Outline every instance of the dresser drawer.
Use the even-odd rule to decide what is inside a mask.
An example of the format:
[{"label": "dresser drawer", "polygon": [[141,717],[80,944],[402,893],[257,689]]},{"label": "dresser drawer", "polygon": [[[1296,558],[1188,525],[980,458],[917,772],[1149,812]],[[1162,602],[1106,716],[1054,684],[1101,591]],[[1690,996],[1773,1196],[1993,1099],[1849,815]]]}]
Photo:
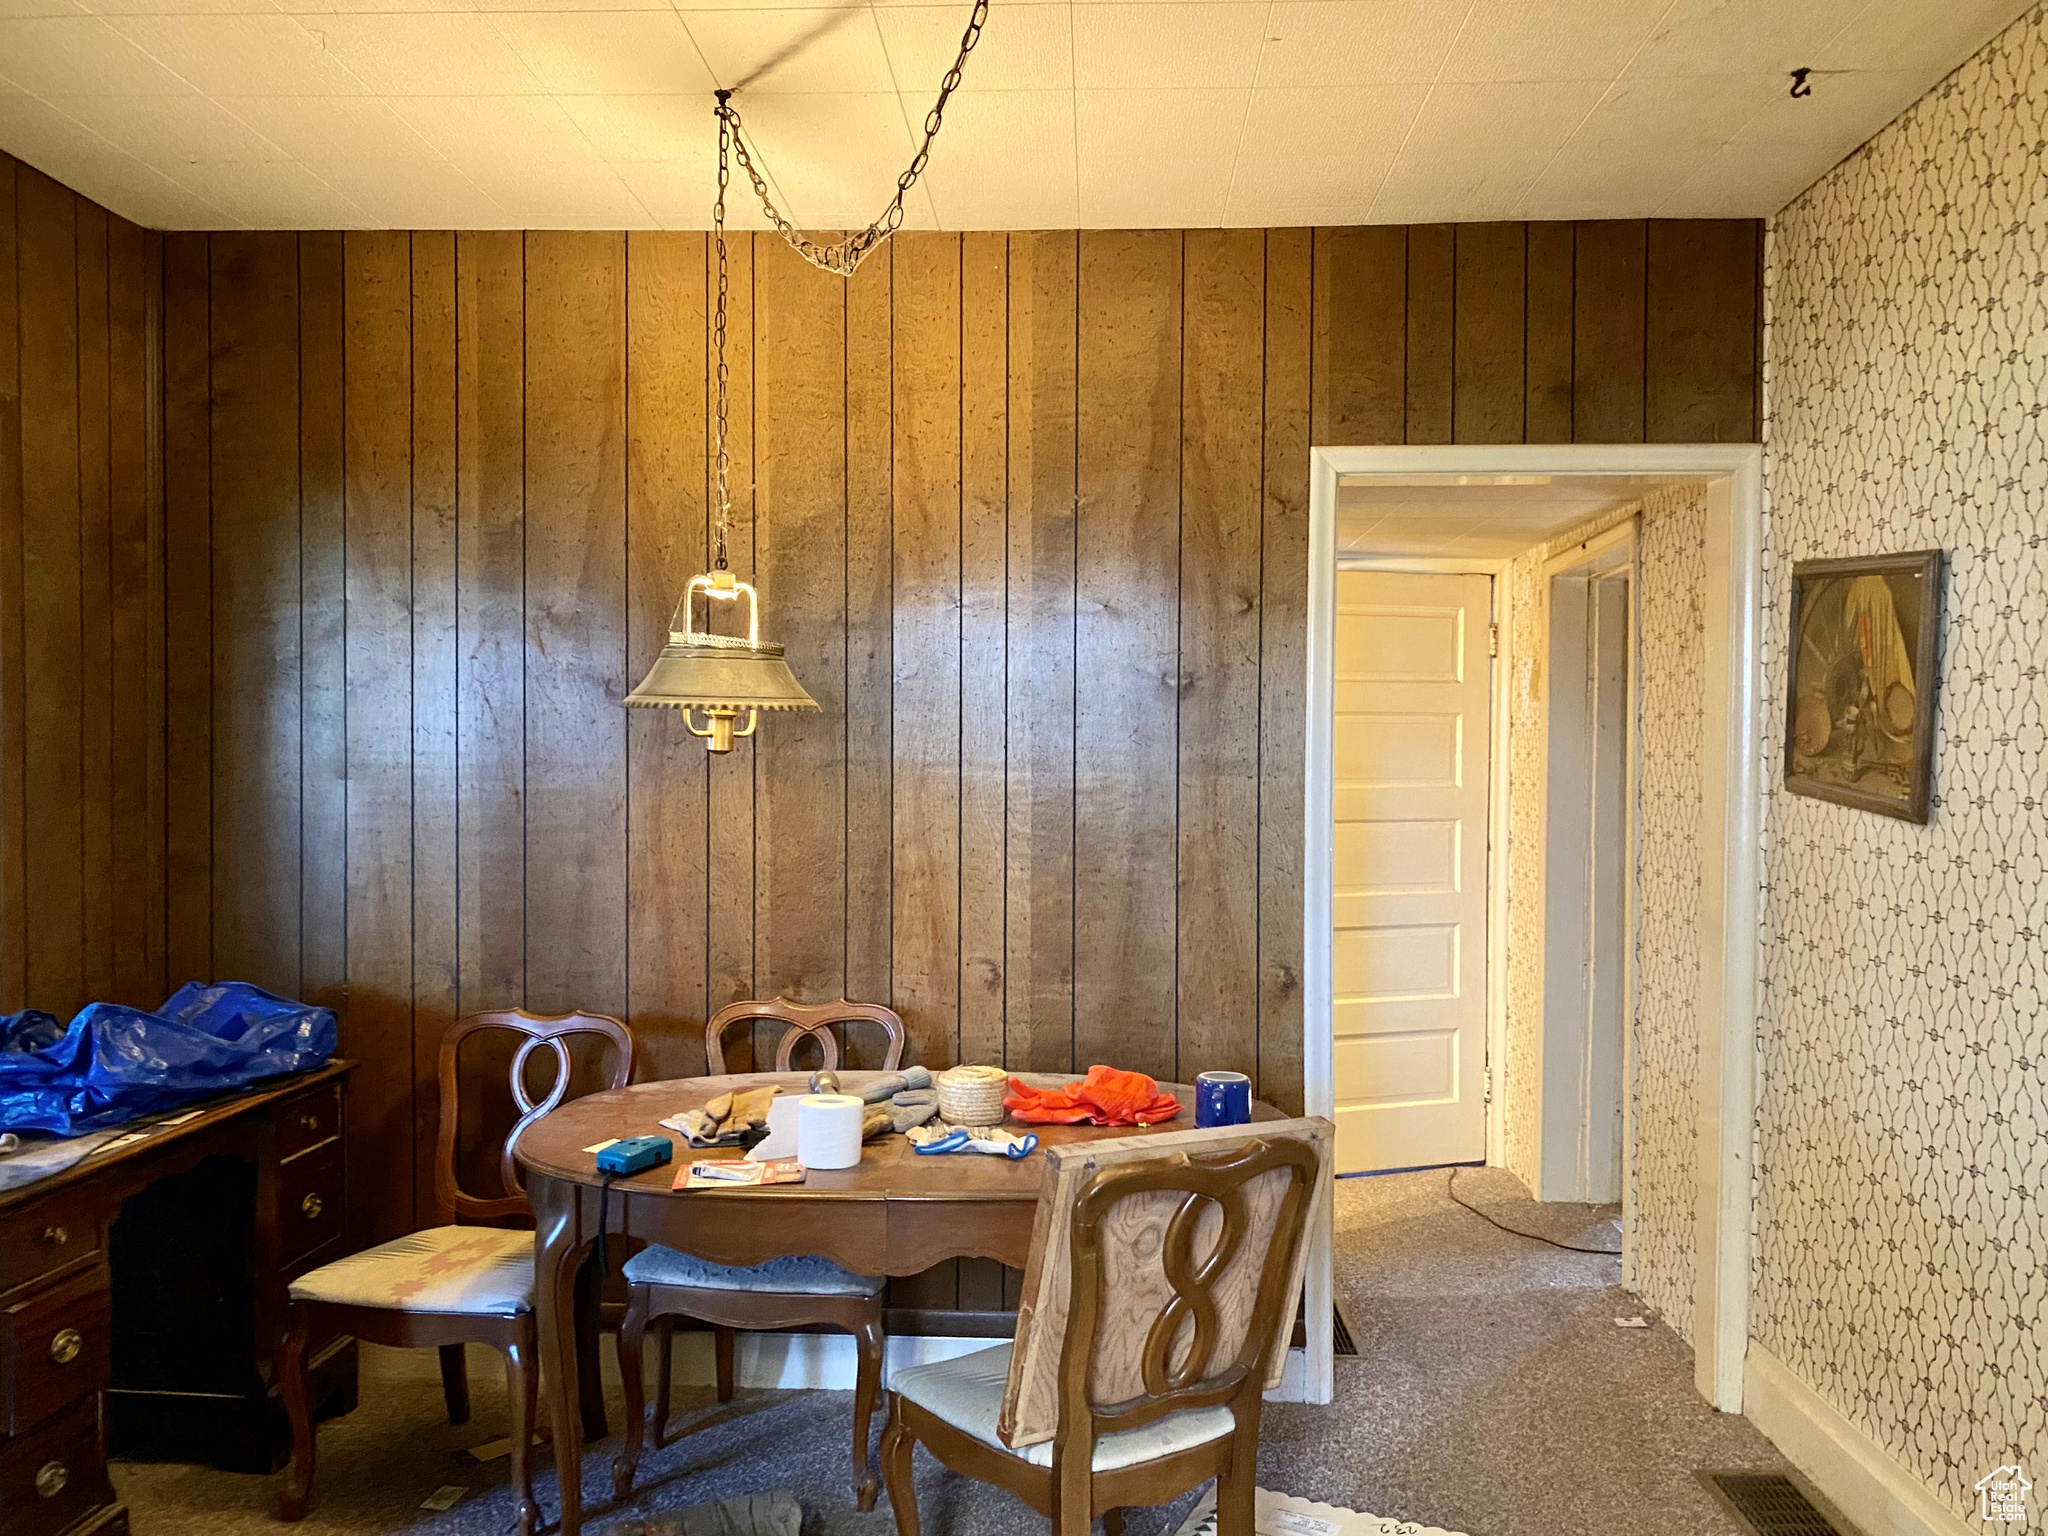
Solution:
[{"label": "dresser drawer", "polygon": [[277,1154],[281,1161],[290,1159],[340,1134],[340,1085],[331,1083],[281,1104],[273,1111]]},{"label": "dresser drawer", "polygon": [[77,1399],[95,1392],[107,1383],[110,1366],[111,1313],[108,1271],[99,1265],[0,1310],[0,1430],[19,1436]]},{"label": "dresser drawer", "polygon": [[343,1212],[343,1163],[341,1142],[332,1141],[284,1164],[278,1175],[280,1248],[279,1259],[287,1267],[341,1232]]},{"label": "dresser drawer", "polygon": [[75,1189],[68,1196],[44,1200],[0,1217],[0,1294],[71,1265],[99,1255],[100,1241],[97,1219],[91,1211],[83,1209]]},{"label": "dresser drawer", "polygon": [[97,1395],[85,1396],[26,1436],[0,1443],[0,1536],[38,1536],[66,1529],[94,1509],[112,1502],[113,1496],[106,1469]]}]

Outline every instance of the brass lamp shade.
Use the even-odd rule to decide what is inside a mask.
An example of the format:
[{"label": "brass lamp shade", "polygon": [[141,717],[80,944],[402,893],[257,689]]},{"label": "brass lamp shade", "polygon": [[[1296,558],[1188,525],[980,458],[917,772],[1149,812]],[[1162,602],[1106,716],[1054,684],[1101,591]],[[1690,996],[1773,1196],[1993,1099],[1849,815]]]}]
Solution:
[{"label": "brass lamp shade", "polygon": [[661,707],[705,710],[819,710],[820,706],[798,683],[784,659],[783,646],[765,643],[749,646],[706,644],[702,635],[686,640],[674,633],[643,679],[624,701],[628,707]]}]

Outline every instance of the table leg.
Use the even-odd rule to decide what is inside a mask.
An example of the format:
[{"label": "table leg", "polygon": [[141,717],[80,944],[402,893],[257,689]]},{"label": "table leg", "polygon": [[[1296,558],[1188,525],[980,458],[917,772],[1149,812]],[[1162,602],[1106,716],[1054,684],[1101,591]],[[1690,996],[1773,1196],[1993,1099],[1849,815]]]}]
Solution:
[{"label": "table leg", "polygon": [[584,1246],[578,1220],[578,1186],[529,1171],[527,1194],[536,1216],[535,1303],[543,1379],[557,1467],[560,1514],[557,1536],[580,1536],[583,1428],[580,1410],[578,1327],[579,1273]]}]

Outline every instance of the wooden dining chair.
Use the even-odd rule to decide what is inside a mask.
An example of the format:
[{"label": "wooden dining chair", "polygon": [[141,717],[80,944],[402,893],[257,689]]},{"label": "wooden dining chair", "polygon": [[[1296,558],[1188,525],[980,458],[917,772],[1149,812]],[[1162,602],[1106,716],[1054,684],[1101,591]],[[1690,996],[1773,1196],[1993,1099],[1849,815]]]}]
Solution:
[{"label": "wooden dining chair", "polygon": [[[624,1265],[630,1300],[618,1337],[619,1362],[626,1399],[625,1443],[613,1466],[614,1492],[624,1499],[635,1475],[643,1441],[642,1342],[650,1325],[655,1329],[658,1353],[653,1438],[657,1449],[665,1444],[671,1394],[673,1328],[678,1317],[712,1324],[718,1401],[729,1402],[734,1394],[735,1331],[831,1325],[853,1334],[858,1351],[853,1430],[853,1483],[859,1510],[872,1510],[879,1486],[869,1451],[870,1425],[879,1390],[885,1339],[882,1315],[883,1278],[857,1275],[820,1256],[783,1257],[753,1266],[724,1266],[658,1246],[642,1250]],[[901,1065],[906,1033],[900,1016],[885,1006],[847,1001],[805,1006],[780,998],[742,1001],[719,1010],[706,1025],[706,1058],[710,1076],[725,1075],[724,1036],[736,1025],[764,1021],[785,1025],[775,1053],[775,1071],[791,1072],[794,1048],[807,1037],[819,1044],[825,1069],[836,1069],[841,1055],[832,1028],[856,1021],[876,1022],[887,1036],[883,1068],[892,1071]]]},{"label": "wooden dining chair", "polygon": [[1125,1507],[1162,1504],[1213,1478],[1218,1485],[1219,1536],[1252,1536],[1261,1396],[1280,1380],[1305,1265],[1310,1214],[1327,1195],[1334,1127],[1318,1118],[1050,1146],[1014,1344],[899,1371],[892,1380],[881,1458],[899,1536],[918,1536],[912,1449],[920,1441],[944,1466],[1015,1493],[1051,1520],[1055,1536],[1087,1536],[1099,1515],[1109,1536],[1120,1536]]},{"label": "wooden dining chair", "polygon": [[[464,1345],[487,1344],[505,1354],[511,1417],[510,1476],[517,1500],[519,1536],[533,1536],[541,1516],[532,1492],[530,1457],[538,1381],[531,1217],[514,1158],[521,1133],[568,1098],[572,1067],[565,1041],[580,1034],[601,1037],[613,1049],[608,1088],[622,1088],[632,1080],[637,1052],[628,1027],[611,1017],[581,1013],[543,1017],[513,1010],[473,1014],[459,1021],[442,1040],[439,1056],[439,1132],[434,1171],[439,1224],[319,1267],[291,1281],[287,1328],[280,1357],[281,1390],[293,1435],[292,1473],[276,1504],[280,1520],[302,1520],[309,1507],[315,1464],[315,1438],[303,1365],[310,1339],[344,1334],[390,1347],[438,1347],[446,1406],[451,1424],[465,1423],[470,1412]],[[510,1067],[510,1092],[520,1113],[498,1153],[504,1195],[483,1197],[466,1193],[458,1183],[459,1051],[464,1040],[483,1031],[504,1031],[522,1038]],[[528,1093],[524,1074],[530,1057],[545,1046],[555,1057],[553,1084],[538,1102]],[[524,1229],[469,1223],[526,1219]]]}]

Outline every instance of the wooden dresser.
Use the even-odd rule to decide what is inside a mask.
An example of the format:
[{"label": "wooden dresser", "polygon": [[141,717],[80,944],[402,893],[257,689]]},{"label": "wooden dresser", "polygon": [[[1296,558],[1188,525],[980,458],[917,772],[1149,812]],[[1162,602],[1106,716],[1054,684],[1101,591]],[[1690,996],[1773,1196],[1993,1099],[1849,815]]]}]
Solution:
[{"label": "wooden dresser", "polygon": [[[73,1536],[126,1530],[126,1509],[115,1501],[106,1468],[107,1445],[249,1471],[272,1471],[288,1456],[289,1435],[274,1389],[274,1360],[291,1277],[340,1253],[344,1202],[343,1093],[350,1064],[334,1062],[313,1072],[202,1105],[189,1118],[103,1151],[46,1180],[0,1195],[0,1536]],[[354,1342],[320,1340],[313,1363],[313,1392],[331,1408],[354,1405]]]}]

